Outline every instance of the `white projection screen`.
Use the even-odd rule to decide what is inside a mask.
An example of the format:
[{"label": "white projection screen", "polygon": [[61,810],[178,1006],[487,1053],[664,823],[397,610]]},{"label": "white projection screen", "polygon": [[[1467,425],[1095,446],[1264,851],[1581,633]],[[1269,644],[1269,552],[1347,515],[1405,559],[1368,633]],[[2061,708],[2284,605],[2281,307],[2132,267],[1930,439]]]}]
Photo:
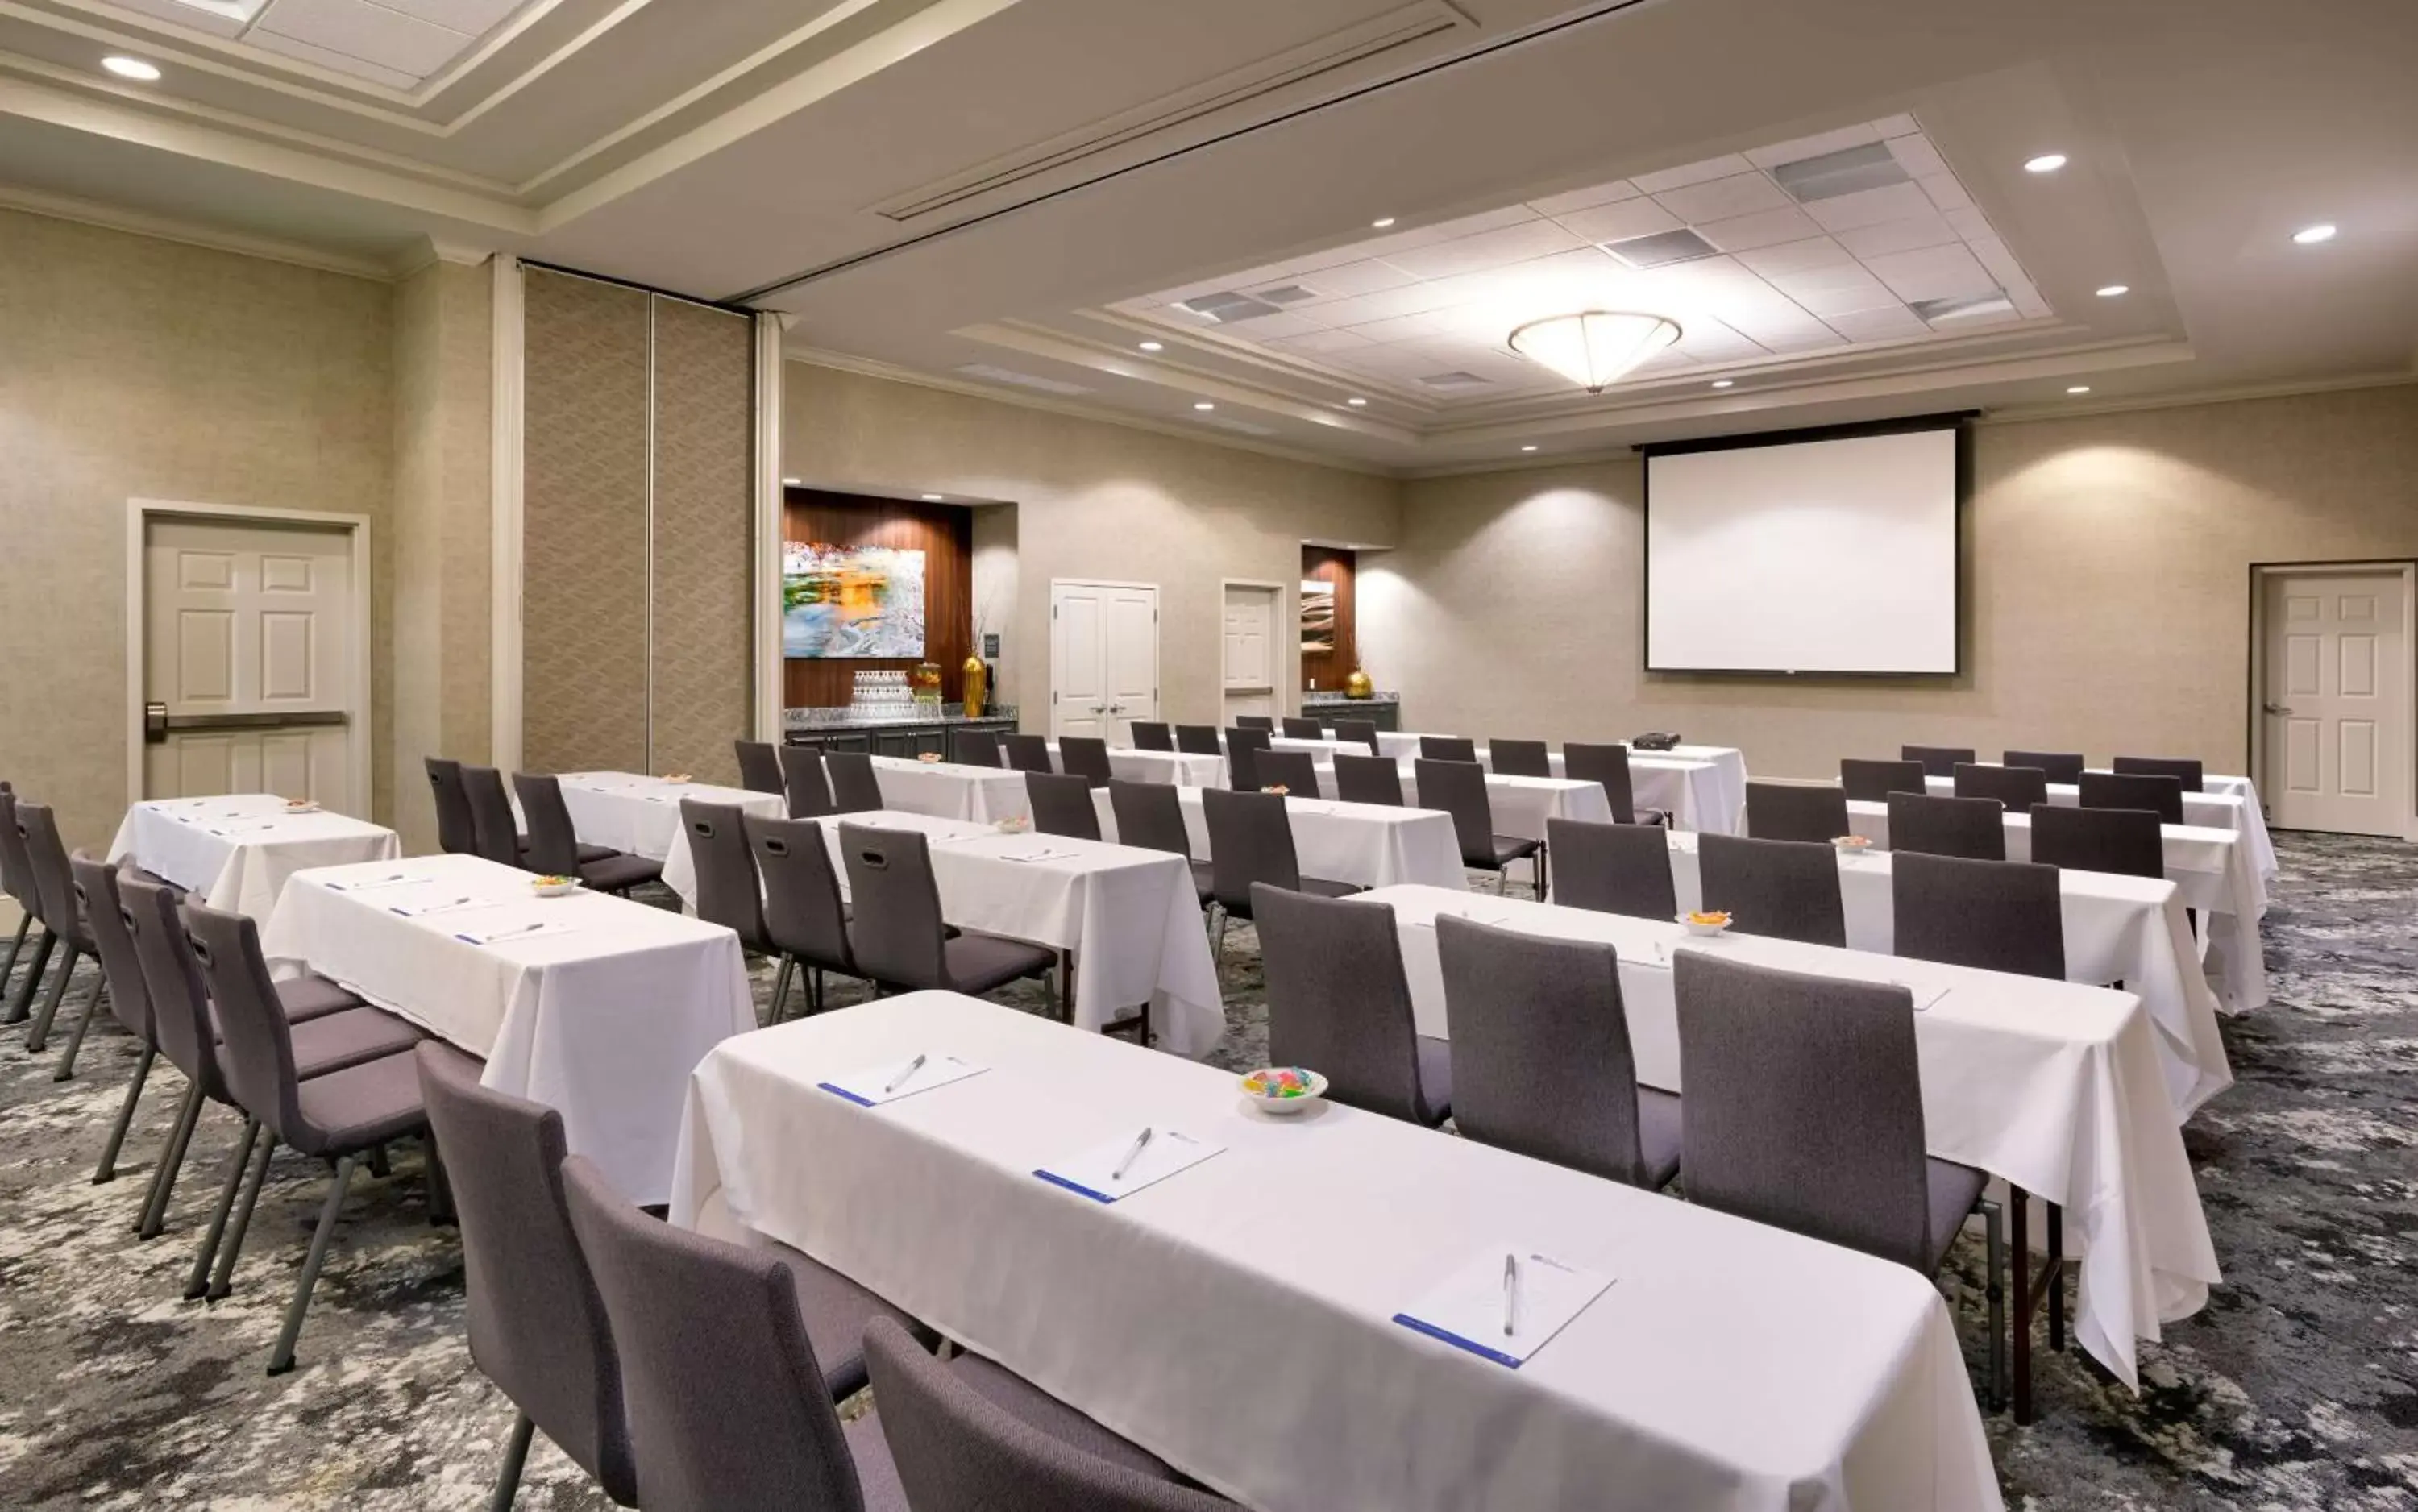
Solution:
[{"label": "white projection screen", "polygon": [[1954,675],[1959,669],[1958,544],[1963,428],[1952,421],[1931,427],[1877,434],[1649,451],[1645,460],[1645,662],[1648,672]]}]

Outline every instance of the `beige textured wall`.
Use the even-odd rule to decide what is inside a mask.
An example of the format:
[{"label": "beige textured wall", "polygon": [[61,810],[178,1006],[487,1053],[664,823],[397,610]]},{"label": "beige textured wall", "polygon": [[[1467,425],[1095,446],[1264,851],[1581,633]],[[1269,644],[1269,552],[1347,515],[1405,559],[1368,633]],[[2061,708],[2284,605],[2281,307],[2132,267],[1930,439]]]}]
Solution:
[{"label": "beige textured wall", "polygon": [[688,771],[701,780],[736,785],[739,776],[733,741],[750,732],[753,697],[753,452],[754,327],[747,317],[671,299],[653,300],[655,380],[651,555],[650,771]]},{"label": "beige textured wall", "polygon": [[1222,576],[1297,584],[1304,539],[1390,544],[1399,527],[1399,484],[1390,481],[792,361],[785,375],[784,471],[820,488],[883,493],[938,492],[1016,503],[1016,612],[989,626],[1006,635],[1005,688],[1033,730],[1047,727],[1049,583],[1054,578],[1096,578],[1160,584],[1162,716],[1204,722],[1217,715]]},{"label": "beige textured wall", "polygon": [[1430,480],[1408,485],[1402,549],[1362,558],[1359,624],[1366,661],[1379,682],[1404,690],[1406,728],[1584,740],[1665,727],[1746,750],[1752,771],[1773,776],[1830,774],[1841,756],[1892,754],[1901,741],[2197,756],[2228,771],[2245,768],[2249,562],[2418,556],[2418,386],[1979,426],[1967,540],[1972,565],[1966,674],[1950,684],[1648,678],[1640,670],[1641,479],[1639,461]]},{"label": "beige textured wall", "polygon": [[492,288],[490,268],[439,262],[399,283],[393,290],[395,505],[393,765],[395,773],[394,819],[408,853],[436,848],[434,807],[421,765],[429,755],[485,764],[491,754],[491,613]]},{"label": "beige textured wall", "polygon": [[[368,515],[373,522],[373,717],[380,732],[393,720],[391,584],[394,560],[391,290],[383,283],[0,209],[0,618],[10,653],[0,661],[0,775],[59,808],[69,845],[105,846],[127,802],[126,606],[128,499],[135,496]],[[375,736],[371,810],[381,818],[392,813],[393,753]]]}]

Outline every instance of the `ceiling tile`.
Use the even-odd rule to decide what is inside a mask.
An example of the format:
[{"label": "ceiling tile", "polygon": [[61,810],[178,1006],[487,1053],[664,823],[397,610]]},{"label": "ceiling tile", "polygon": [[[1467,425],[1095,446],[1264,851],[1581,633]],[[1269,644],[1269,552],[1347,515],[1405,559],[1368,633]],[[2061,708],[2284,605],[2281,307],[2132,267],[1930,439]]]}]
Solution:
[{"label": "ceiling tile", "polygon": [[1385,260],[1394,267],[1422,278],[1436,278],[1475,271],[1576,247],[1582,239],[1553,221],[1536,220],[1389,255]]},{"label": "ceiling tile", "polygon": [[1682,221],[1649,199],[1637,199],[1575,212],[1558,217],[1558,223],[1582,239],[1598,243],[1613,242],[1682,228]]},{"label": "ceiling tile", "polygon": [[381,66],[294,38],[255,29],[244,38],[247,44],[271,53],[303,61],[399,90],[409,90],[421,84],[421,76]]},{"label": "ceiling tile", "polygon": [[2012,253],[1998,238],[1993,237],[1971,241],[1968,245],[1972,253],[1997,282],[2000,287],[2012,290],[2015,283],[2028,282],[2025,272]]},{"label": "ceiling tile", "polygon": [[2019,275],[2005,282],[2007,295],[2018,313],[2028,318],[2046,316],[2052,313],[2047,303],[2028,279]]},{"label": "ceiling tile", "polygon": [[1863,258],[1953,242],[1962,238],[1943,217],[1932,211],[1920,216],[1839,231],[1835,239],[1856,256]]},{"label": "ceiling tile", "polygon": [[1650,194],[1751,171],[1754,165],[1742,157],[1734,154],[1648,174],[1633,176],[1630,181],[1643,191]]},{"label": "ceiling tile", "polygon": [[1826,320],[1834,315],[1878,309],[1903,309],[1903,302],[1875,277],[1857,269],[1855,280],[1824,286],[1801,286],[1792,282],[1781,282],[1776,285],[1808,312]]},{"label": "ceiling tile", "polygon": [[1321,318],[1329,328],[1344,328],[1370,321],[1405,314],[1425,313],[1454,302],[1450,291],[1439,291],[1435,284],[1415,283],[1403,287],[1331,302],[1320,307]]},{"label": "ceiling tile", "polygon": [[1776,353],[1784,354],[1846,345],[1846,339],[1826,325],[1816,322],[1809,327],[1762,338],[1764,346]]},{"label": "ceiling tile", "polygon": [[1915,216],[1933,209],[1929,199],[1915,182],[1904,182],[1816,201],[1806,207],[1810,215],[1826,229],[1836,231]]},{"label": "ceiling tile", "polygon": [[1693,225],[1792,206],[1790,198],[1767,176],[1756,171],[1666,191],[1653,196],[1656,202],[1688,224]]},{"label": "ceiling tile", "polygon": [[1973,203],[1968,193],[1952,174],[1933,174],[1917,180],[1936,209],[1946,211],[1970,207]]},{"label": "ceiling tile", "polygon": [[1742,252],[1738,256],[1739,263],[1758,273],[1766,276],[1814,267],[1850,264],[1855,260],[1839,243],[1826,237],[1815,236],[1808,239]]},{"label": "ceiling tile", "polygon": [[286,37],[422,79],[436,71],[470,43],[468,36],[360,0],[275,0],[254,23],[251,36],[256,38],[264,33]]},{"label": "ceiling tile", "polygon": [[1921,129],[1913,116],[1902,114],[1873,123],[1883,138],[1892,138],[1915,132]]},{"label": "ceiling tile", "polygon": [[[1387,263],[1371,258],[1308,270],[1278,282],[1295,283],[1313,290],[1319,302],[1399,288],[1416,281],[1413,275]],[[1252,288],[1273,286],[1268,284],[1252,284]]]},{"label": "ceiling tile", "polygon": [[1528,202],[1528,207],[1541,215],[1555,216],[1598,206],[1638,197],[1643,192],[1628,180],[1620,179],[1584,189],[1543,197]]},{"label": "ceiling tile", "polygon": [[1824,322],[1851,341],[1887,341],[1927,335],[1930,328],[1923,320],[1899,303],[1888,307],[1829,314]]},{"label": "ceiling tile", "polygon": [[1898,295],[1908,301],[1984,295],[1999,286],[1994,277],[1963,244],[1895,253],[1869,260],[1867,267]]},{"label": "ceiling tile", "polygon": [[1944,211],[1944,218],[1962,238],[1969,242],[1987,238],[1995,235],[1985,217],[1978,207],[1968,206],[1965,207]]},{"label": "ceiling tile", "polygon": [[[230,38],[238,37],[249,23],[250,15],[233,12],[222,14],[217,8],[202,8],[179,0],[114,0],[116,4],[137,12],[173,21],[216,36]],[[250,9],[256,10],[265,0],[253,0]]]},{"label": "ceiling tile", "polygon": [[1793,298],[1801,300],[1808,291],[1839,291],[1880,287],[1875,276],[1862,266],[1851,262],[1842,264],[1768,275],[1768,283]]},{"label": "ceiling tile", "polygon": [[1891,154],[1909,176],[1917,177],[1949,172],[1947,165],[1934,145],[1923,136],[1917,134],[1890,140],[1887,145]]},{"label": "ceiling tile", "polygon": [[1875,124],[1860,123],[1751,150],[1744,155],[1755,167],[1768,168],[1880,141],[1881,133]]},{"label": "ceiling tile", "polygon": [[482,36],[504,21],[520,7],[524,0],[375,0],[376,5],[473,37]]},{"label": "ceiling tile", "polygon": [[1451,334],[1449,328],[1431,314],[1415,314],[1391,317],[1343,328],[1370,343],[1383,344],[1431,338]]},{"label": "ceiling tile", "polygon": [[1683,334],[1676,347],[1701,361],[1722,361],[1754,357],[1766,350],[1757,344],[1717,320],[1707,317],[1696,317],[1683,321]]},{"label": "ceiling tile", "polygon": [[1792,205],[1785,207],[1696,225],[1694,229],[1710,243],[1725,252],[1737,252],[1819,237],[1822,229],[1800,209]]},{"label": "ceiling tile", "polygon": [[1270,341],[1270,346],[1299,353],[1334,353],[1372,344],[1368,339],[1347,329],[1325,329]]}]

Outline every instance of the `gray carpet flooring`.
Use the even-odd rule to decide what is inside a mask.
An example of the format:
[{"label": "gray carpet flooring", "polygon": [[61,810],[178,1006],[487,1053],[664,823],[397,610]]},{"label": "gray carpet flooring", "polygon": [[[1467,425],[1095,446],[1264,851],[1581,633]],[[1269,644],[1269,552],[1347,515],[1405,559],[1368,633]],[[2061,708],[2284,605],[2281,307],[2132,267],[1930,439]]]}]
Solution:
[{"label": "gray carpet flooring", "polygon": [[[0,1032],[0,1507],[467,1508],[483,1504],[512,1412],[468,1361],[457,1237],[426,1222],[416,1153],[398,1158],[390,1179],[356,1180],[291,1375],[270,1381],[262,1369],[325,1190],[326,1169],[280,1151],[230,1297],[211,1306],[179,1301],[184,1273],[237,1128],[223,1109],[206,1116],[162,1237],[142,1244],[131,1229],[181,1087],[172,1071],[155,1074],[117,1181],[93,1185],[91,1169],[136,1054],[122,1033],[96,1029],[71,1083],[51,1080],[54,1054],[28,1059],[11,1028]],[[2274,1003],[2224,1028],[2238,1081],[2185,1131],[2226,1279],[2202,1312],[2144,1348],[2141,1395],[2119,1387],[2078,1353],[2045,1358],[2040,1369],[2042,1421],[2028,1429],[1987,1419],[2010,1506],[2031,1509],[2418,1509],[2418,848],[2337,837],[2281,835],[2284,874],[2265,929]],[[1237,928],[1229,951],[1229,1035],[1215,1059],[1230,1068],[1255,1065],[1265,1039],[1255,941]],[[540,1439],[520,1504],[532,1508],[605,1507],[583,1475]],[[1951,1298],[1967,1339],[1981,1341],[1978,1242],[1967,1241],[1951,1262]]]}]

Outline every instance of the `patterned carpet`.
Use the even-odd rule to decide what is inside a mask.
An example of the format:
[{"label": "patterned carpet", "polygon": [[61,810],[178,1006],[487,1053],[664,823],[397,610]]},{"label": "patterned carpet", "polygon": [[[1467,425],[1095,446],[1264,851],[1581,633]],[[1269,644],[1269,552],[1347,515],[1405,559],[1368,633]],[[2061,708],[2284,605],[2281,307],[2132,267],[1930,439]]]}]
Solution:
[{"label": "patterned carpet", "polygon": [[[280,1151],[229,1299],[210,1306],[179,1302],[184,1270],[237,1127],[222,1109],[206,1115],[162,1237],[138,1244],[131,1226],[181,1087],[172,1072],[154,1076],[117,1181],[92,1185],[91,1168],[135,1056],[124,1035],[97,1029],[72,1083],[51,1081],[52,1055],[29,1061],[16,1028],[0,1032],[0,1507],[465,1508],[482,1505],[512,1414],[470,1365],[462,1336],[461,1266],[454,1234],[425,1223],[415,1153],[386,1180],[357,1180],[300,1344],[301,1369],[272,1382],[262,1369],[326,1185],[324,1170]],[[1988,1420],[2010,1506],[2035,1509],[2418,1509],[2418,848],[2336,837],[2279,835],[2285,873],[2265,927],[2275,1002],[2224,1028],[2238,1081],[2185,1131],[2227,1281],[2205,1310],[2143,1349],[2144,1393],[2127,1394],[2076,1353],[2042,1364],[2042,1422],[2028,1430]],[[1216,1060],[1247,1068],[1264,1041],[1255,944],[1240,927],[1229,946],[1229,1037]],[[608,1504],[541,1438],[523,1486],[522,1506],[599,1508]],[[1955,1260],[1960,1330],[1979,1343],[1978,1242],[1967,1240]]]}]

